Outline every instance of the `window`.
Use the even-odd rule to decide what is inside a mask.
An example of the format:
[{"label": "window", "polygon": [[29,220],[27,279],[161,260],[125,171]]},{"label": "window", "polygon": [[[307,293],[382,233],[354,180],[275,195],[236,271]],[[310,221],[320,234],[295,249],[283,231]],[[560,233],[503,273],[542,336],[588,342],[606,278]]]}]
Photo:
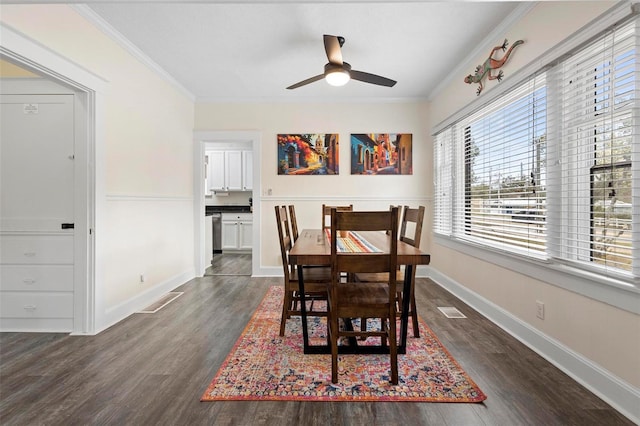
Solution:
[{"label": "window", "polygon": [[562,144],[558,147],[560,170],[559,182],[563,224],[561,237],[551,252],[559,258],[611,271],[632,272],[632,158],[634,134],[633,121],[633,109],[636,105],[635,90],[639,88],[637,77],[635,26],[632,22],[608,34],[557,66],[557,83],[562,103],[562,113],[559,123]]},{"label": "window", "polygon": [[639,230],[634,228],[633,215],[640,213],[638,191],[639,171],[638,132],[634,125],[640,116],[636,94],[640,88],[640,69],[637,64],[637,20],[619,26],[535,73],[496,99],[483,105],[474,112],[445,127],[435,135],[434,152],[435,193],[434,232],[462,242],[548,262],[565,264],[604,275],[637,279],[640,275],[638,252]]},{"label": "window", "polygon": [[464,225],[460,236],[482,241],[488,245],[538,256],[544,255],[546,247],[546,184],[544,155],[546,139],[546,88],[543,77],[538,76],[489,108],[463,121],[461,140],[464,146]]}]

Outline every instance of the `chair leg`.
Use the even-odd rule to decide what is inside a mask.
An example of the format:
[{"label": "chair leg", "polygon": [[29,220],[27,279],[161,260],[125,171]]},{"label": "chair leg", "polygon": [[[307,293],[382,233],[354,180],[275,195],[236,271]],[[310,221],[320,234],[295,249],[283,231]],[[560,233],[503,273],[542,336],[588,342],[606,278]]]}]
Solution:
[{"label": "chair leg", "polygon": [[415,299],[413,293],[412,294],[410,303],[411,305],[411,314],[413,326],[413,334],[415,338],[419,338],[420,337],[419,330],[418,318],[416,304]]},{"label": "chair leg", "polygon": [[398,385],[398,375],[397,352],[396,325],[395,315],[388,317],[389,324],[388,328],[389,344],[390,359],[391,373],[391,381],[393,385]]},{"label": "chair leg", "polygon": [[332,383],[338,383],[338,325],[339,327],[337,315],[330,313],[329,330],[331,345],[331,355]]},{"label": "chair leg", "polygon": [[[364,317],[360,319],[360,328],[361,332],[366,332],[367,330],[367,318],[364,318]],[[366,336],[360,336],[359,340],[363,341],[366,340]]]},{"label": "chair leg", "polygon": [[285,288],[283,304],[283,308],[281,318],[280,331],[279,335],[284,337],[286,322],[289,316],[288,312],[289,312],[292,301],[292,297],[290,292]]}]

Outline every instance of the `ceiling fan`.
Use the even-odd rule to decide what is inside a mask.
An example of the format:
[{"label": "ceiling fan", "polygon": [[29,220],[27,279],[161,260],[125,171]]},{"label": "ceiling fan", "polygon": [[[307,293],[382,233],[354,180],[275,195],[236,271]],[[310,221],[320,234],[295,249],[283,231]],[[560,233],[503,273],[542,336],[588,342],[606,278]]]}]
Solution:
[{"label": "ceiling fan", "polygon": [[345,38],[341,36],[324,35],[324,44],[327,57],[329,61],[324,67],[324,73],[315,76],[299,82],[286,88],[289,89],[295,89],[319,80],[324,78],[330,85],[339,86],[345,85],[351,79],[382,86],[393,87],[396,83],[396,81],[380,76],[352,69],[350,64],[342,60],[341,48],[345,42]]}]

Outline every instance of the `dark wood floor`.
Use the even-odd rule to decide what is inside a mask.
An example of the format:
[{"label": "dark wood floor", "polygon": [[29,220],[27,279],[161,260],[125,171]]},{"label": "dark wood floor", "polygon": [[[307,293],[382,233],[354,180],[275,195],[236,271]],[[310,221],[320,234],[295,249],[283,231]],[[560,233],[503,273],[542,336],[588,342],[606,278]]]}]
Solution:
[{"label": "dark wood floor", "polygon": [[252,257],[251,253],[216,253],[213,258],[212,264],[205,272],[205,276],[220,275],[251,275],[252,271]]},{"label": "dark wood floor", "polygon": [[[72,336],[57,334],[4,333],[0,335],[0,423],[4,425],[325,425],[427,425],[632,425],[629,421],[567,376],[435,284],[423,278],[417,282],[417,301],[420,313],[450,352],[489,397],[482,404],[421,403],[221,402],[198,402],[200,398],[269,287],[282,284],[279,278],[254,279],[244,276],[209,276],[192,280],[179,288],[184,294],[155,314],[135,314],[96,336]],[[435,306],[455,306],[467,315],[468,319],[446,319]]]}]

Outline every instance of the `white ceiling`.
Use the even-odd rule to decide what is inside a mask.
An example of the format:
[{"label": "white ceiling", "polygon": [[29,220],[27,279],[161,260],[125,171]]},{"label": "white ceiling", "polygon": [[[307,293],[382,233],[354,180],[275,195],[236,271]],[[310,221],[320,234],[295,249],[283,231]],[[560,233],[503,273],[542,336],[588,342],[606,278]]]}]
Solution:
[{"label": "white ceiling", "polygon": [[[457,79],[463,84],[463,78],[474,69],[461,69],[459,64],[480,53],[478,46],[486,50],[486,43],[501,44],[504,34],[495,34],[507,17],[527,6],[526,2],[499,2],[372,1],[321,2],[309,1],[234,0],[221,2],[209,1],[172,3],[167,1],[151,2],[89,2],[90,9],[165,71],[199,101],[327,101],[428,99],[442,82]],[[344,60],[350,63],[354,69],[388,77],[399,82],[392,88],[352,81],[343,87],[332,87],[322,80],[294,90],[284,89],[289,85],[321,73],[326,60],[323,43],[323,34],[340,35],[347,38],[342,50]]]}]

